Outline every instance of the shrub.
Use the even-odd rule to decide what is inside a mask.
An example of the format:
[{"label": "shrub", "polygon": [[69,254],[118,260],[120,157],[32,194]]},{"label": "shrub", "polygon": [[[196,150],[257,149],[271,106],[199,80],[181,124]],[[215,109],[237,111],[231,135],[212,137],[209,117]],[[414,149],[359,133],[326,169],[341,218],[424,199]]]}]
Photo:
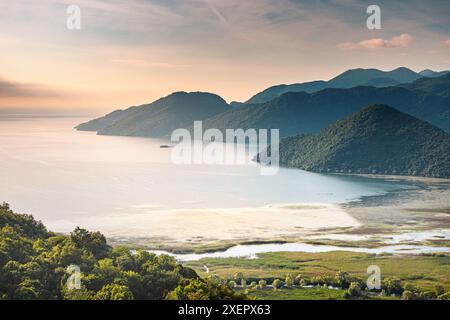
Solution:
[{"label": "shrub", "polygon": [[282,281],[279,279],[275,279],[272,284],[274,290],[277,290],[281,288],[282,286]]}]

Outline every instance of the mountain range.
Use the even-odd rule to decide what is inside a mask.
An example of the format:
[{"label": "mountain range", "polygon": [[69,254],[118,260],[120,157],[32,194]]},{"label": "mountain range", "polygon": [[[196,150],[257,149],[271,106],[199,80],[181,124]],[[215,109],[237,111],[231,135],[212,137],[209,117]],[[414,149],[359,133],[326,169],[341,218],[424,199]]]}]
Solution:
[{"label": "mountain range", "polygon": [[450,132],[450,97],[445,95],[450,85],[450,75],[445,75],[438,78],[427,78],[411,83],[409,87],[398,86],[381,88],[360,86],[347,89],[325,89],[316,93],[294,92],[286,93],[266,103],[245,105],[239,108],[230,110],[203,121],[203,129],[215,128],[222,130],[229,128],[255,129],[272,128],[280,128],[280,136],[290,136],[305,133],[315,133],[338,120],[372,104],[387,104],[399,110],[431,123],[445,130]]},{"label": "mountain range", "polygon": [[[189,93],[177,92],[149,104],[116,111],[102,117],[76,126],[78,130],[96,131],[103,135],[158,137],[168,136],[175,128],[190,128],[195,120],[203,120],[203,129],[216,128],[221,130],[238,128],[247,129],[279,128],[283,137],[306,133],[315,133],[338,120],[372,104],[387,104],[399,110],[431,123],[450,132],[450,72],[435,78],[421,78],[409,83],[388,87],[360,86],[349,88],[329,88],[314,93],[298,92],[288,92],[268,102],[257,104],[235,104],[229,105],[220,97],[214,94],[198,92]],[[413,75],[405,68],[399,68],[394,74],[400,80]],[[343,84],[343,79],[355,72],[351,70],[335,79]],[[376,71],[377,75],[383,71]]]},{"label": "mountain range", "polygon": [[387,174],[415,175],[446,178],[450,178],[450,134],[428,123],[385,105],[374,105],[365,108],[333,124],[316,134],[295,136],[282,139],[279,146],[280,154],[280,162],[282,166],[293,167],[315,172],[343,173]]},{"label": "mountain range", "polygon": [[283,84],[270,87],[255,95],[244,103],[250,104],[267,102],[274,99],[287,92],[303,92],[312,93],[329,88],[349,88],[357,86],[367,86],[384,87],[397,85],[412,82],[420,78],[427,77],[438,77],[448,73],[448,71],[438,72],[427,70],[417,73],[405,67],[401,67],[390,71],[383,71],[376,69],[361,69],[363,68],[349,70],[335,77],[328,81],[316,81],[287,85]]}]

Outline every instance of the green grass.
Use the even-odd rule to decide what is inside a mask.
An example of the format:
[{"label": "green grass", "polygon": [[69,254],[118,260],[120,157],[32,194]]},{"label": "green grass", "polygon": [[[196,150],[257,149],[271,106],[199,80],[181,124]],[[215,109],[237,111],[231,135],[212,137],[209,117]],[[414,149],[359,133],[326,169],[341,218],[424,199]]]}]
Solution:
[{"label": "green grass", "polygon": [[257,299],[270,300],[327,300],[331,299],[338,300],[342,300],[345,290],[339,290],[322,288],[316,287],[318,288],[290,288],[292,289],[285,288],[274,291],[274,290],[269,288],[262,290],[257,290],[249,292],[248,295],[253,296]]},{"label": "green grass", "polygon": [[[290,252],[280,252],[278,253],[267,253],[259,255],[260,258],[251,260],[238,258],[216,259],[205,259],[195,262],[188,262],[184,265],[194,268],[200,275],[205,275],[203,265],[207,265],[211,273],[227,279],[232,279],[237,272],[241,272],[250,281],[263,278],[269,280],[275,278],[284,279],[287,274],[295,275],[300,274],[309,277],[326,274],[333,275],[340,270],[345,271],[356,277],[363,279],[367,278],[366,270],[369,265],[377,265],[381,268],[382,278],[395,277],[425,290],[433,290],[437,284],[444,286],[446,290],[450,290],[450,255],[419,255],[415,256],[409,255],[382,255],[378,256],[370,254],[347,252],[310,253]],[[292,290],[290,296],[294,299],[299,295],[310,292]],[[288,291],[282,294],[290,295]]]}]

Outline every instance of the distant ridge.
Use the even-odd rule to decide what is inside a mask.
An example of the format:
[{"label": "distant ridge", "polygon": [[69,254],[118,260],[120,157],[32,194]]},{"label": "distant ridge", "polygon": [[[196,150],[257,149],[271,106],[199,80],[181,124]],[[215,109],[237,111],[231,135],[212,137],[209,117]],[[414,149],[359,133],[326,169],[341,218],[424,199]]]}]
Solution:
[{"label": "distant ridge", "polygon": [[402,85],[401,86],[410,90],[418,90],[437,95],[448,97],[450,98],[450,72],[443,72],[441,76],[437,77],[429,78],[422,78],[415,81],[411,83]]},{"label": "distant ridge", "polygon": [[438,72],[428,69],[427,69],[420,72],[418,73],[421,75],[425,77],[439,77],[444,75],[450,73],[450,71],[442,71]]},{"label": "distant ridge", "polygon": [[303,135],[282,139],[280,143],[280,162],[282,166],[293,167],[316,172],[344,173],[385,174],[396,174],[446,178],[450,178],[450,135],[428,123],[394,109],[385,105],[374,105],[366,108],[329,126],[316,135]]},{"label": "distant ridge", "polygon": [[245,103],[251,104],[267,102],[288,92],[302,92],[313,93],[328,88],[349,88],[357,86],[367,86],[384,87],[413,82],[414,81],[425,76],[428,77],[435,77],[443,75],[449,71],[438,72],[427,70],[417,73],[405,67],[401,67],[390,71],[383,71],[376,69],[363,69],[361,68],[348,70],[328,81],[317,81],[293,84],[289,85],[278,85],[270,87],[255,95]]},{"label": "distant ridge", "polygon": [[171,134],[174,129],[187,127],[193,124],[194,121],[207,119],[230,109],[230,107],[222,98],[215,94],[200,92],[176,92],[166,97],[159,99],[152,103],[136,107],[132,107],[125,110],[117,110],[103,117],[78,125],[76,129],[84,131],[96,131],[101,135],[133,136],[152,137],[163,137]]}]

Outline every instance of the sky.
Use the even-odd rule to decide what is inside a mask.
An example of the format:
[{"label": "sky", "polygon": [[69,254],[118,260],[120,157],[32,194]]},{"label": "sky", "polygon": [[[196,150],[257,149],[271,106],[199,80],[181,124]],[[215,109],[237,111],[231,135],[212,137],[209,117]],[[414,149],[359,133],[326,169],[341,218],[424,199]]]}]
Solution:
[{"label": "sky", "polygon": [[[0,109],[9,111],[28,110],[75,111],[96,114],[115,109],[147,103],[176,91],[202,91],[216,93],[228,101],[245,101],[257,92],[275,84],[304,82],[314,80],[327,80],[348,69],[357,68],[378,68],[386,71],[402,66],[418,71],[425,69],[442,70],[450,69],[450,0],[393,0],[376,1],[348,0],[123,0],[0,0]],[[381,30],[369,30],[366,25],[367,6],[377,4],[381,10]],[[81,30],[67,29],[67,7],[74,4],[80,8]]]}]

